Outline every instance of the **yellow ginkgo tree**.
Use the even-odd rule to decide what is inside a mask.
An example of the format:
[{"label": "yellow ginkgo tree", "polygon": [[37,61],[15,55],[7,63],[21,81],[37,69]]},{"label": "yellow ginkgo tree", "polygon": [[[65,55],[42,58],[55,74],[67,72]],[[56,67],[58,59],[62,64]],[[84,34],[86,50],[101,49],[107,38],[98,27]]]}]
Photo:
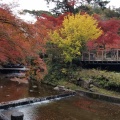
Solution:
[{"label": "yellow ginkgo tree", "polygon": [[50,32],[50,34],[51,42],[56,45],[58,45],[56,46],[62,50],[62,54],[61,54],[65,62],[70,62],[79,55],[79,56],[81,55],[81,51],[85,45],[87,41],[91,40],[95,40],[96,39],[102,34],[102,29],[101,31],[99,27],[98,29],[98,24],[96,20],[91,16],[87,14],[82,15],[78,14],[74,15],[69,15],[64,18],[62,25],[62,27],[57,30]]}]

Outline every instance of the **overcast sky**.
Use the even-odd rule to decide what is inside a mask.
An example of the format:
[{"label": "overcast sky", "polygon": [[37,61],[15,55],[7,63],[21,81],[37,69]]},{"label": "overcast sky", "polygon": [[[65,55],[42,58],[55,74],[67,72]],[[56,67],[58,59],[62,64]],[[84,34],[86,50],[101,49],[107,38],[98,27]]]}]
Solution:
[{"label": "overcast sky", "polygon": [[[20,8],[25,9],[33,10],[31,9],[40,10],[46,10],[47,9],[48,10],[45,0],[0,0],[1,1],[5,3],[13,2],[13,1],[19,4],[20,4]],[[106,0],[111,2],[107,5],[118,7],[120,7],[120,0],[108,0]]]},{"label": "overcast sky", "polygon": [[[25,9],[32,10],[47,10],[51,9],[49,8],[44,0],[0,0],[0,4],[1,2],[4,3],[8,3],[6,4],[10,3],[15,2],[19,4],[19,8],[18,6],[17,10]],[[118,8],[119,6],[120,8],[120,0],[107,0],[111,2],[106,6],[112,6],[113,8],[113,6]],[[27,21],[35,19],[28,14],[25,15],[27,16],[22,15],[21,17],[22,19],[26,19]],[[51,4],[51,8],[55,5]]]}]

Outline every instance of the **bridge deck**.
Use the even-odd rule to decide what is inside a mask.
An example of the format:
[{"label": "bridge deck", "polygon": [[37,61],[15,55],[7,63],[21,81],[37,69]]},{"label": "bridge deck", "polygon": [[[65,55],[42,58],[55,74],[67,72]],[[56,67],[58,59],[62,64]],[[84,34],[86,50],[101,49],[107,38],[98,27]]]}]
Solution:
[{"label": "bridge deck", "polygon": [[80,61],[81,63],[86,64],[93,64],[106,65],[120,65],[120,61]]},{"label": "bridge deck", "polygon": [[24,68],[26,67],[22,68],[0,68],[0,70],[15,70],[22,71],[26,71],[30,69],[28,68]]}]

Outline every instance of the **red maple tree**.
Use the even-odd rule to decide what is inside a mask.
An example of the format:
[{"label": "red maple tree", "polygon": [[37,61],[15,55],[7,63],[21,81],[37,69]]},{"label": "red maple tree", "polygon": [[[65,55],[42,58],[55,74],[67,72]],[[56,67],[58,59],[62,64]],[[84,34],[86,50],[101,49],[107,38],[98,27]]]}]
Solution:
[{"label": "red maple tree", "polygon": [[52,29],[52,30],[57,29],[61,26],[65,16],[68,16],[66,15],[71,14],[67,12],[65,13],[60,15],[56,17],[52,15],[43,14],[39,17],[37,19],[38,22],[40,22],[46,26],[49,30]]},{"label": "red maple tree", "polygon": [[114,18],[107,20],[102,20],[98,15],[94,15],[94,16],[98,21],[99,25],[97,26],[100,27],[103,31],[103,33],[97,40],[88,42],[88,44],[87,44],[89,49],[93,49],[91,48],[98,49],[105,49],[116,48],[120,48],[120,33],[119,35],[120,27],[120,20]]},{"label": "red maple tree", "polygon": [[[10,10],[10,9],[4,7],[0,7],[0,64],[3,64],[7,62],[18,63],[28,64],[32,66],[33,63],[36,64],[37,68],[36,72],[40,71],[42,69],[46,70],[45,64],[41,58],[39,56],[39,52],[43,53],[45,52],[45,48],[44,47],[46,43],[46,39],[47,35],[46,27],[43,25],[38,23],[32,24],[23,22],[22,20],[14,16]],[[32,65],[31,62],[31,58],[32,60]]]}]

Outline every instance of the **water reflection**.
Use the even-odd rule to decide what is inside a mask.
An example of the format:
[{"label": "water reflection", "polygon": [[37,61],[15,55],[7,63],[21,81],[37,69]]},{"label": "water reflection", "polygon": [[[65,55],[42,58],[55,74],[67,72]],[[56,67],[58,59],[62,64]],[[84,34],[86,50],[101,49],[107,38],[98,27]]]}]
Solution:
[{"label": "water reflection", "polygon": [[[19,111],[24,113],[24,120],[119,120],[120,118],[120,105],[117,105],[105,102],[95,100],[82,97],[78,96],[73,96],[75,97],[71,97],[59,100],[60,101],[47,101],[40,103],[32,104],[30,105],[13,108],[6,110],[2,111],[2,113],[10,118],[11,114],[16,111]],[[0,102],[10,101],[11,100],[15,100],[28,97],[41,97],[57,94],[59,94],[55,91],[49,86],[44,85],[40,87],[38,91],[35,91],[31,92],[30,93],[28,84],[19,84],[18,82],[14,82],[4,78],[5,79],[0,79]]]},{"label": "water reflection", "polygon": [[16,108],[8,110],[9,111],[3,111],[4,114],[10,117],[11,113],[15,111],[19,111],[23,112],[25,116],[24,115],[24,120],[119,120],[120,118],[120,106],[118,105],[113,104],[109,103],[86,98],[78,96],[74,96],[76,97],[71,97],[63,99],[62,99],[58,101],[47,102],[42,104],[35,104]]},{"label": "water reflection", "polygon": [[[40,87],[39,85],[39,89],[35,90],[34,88],[34,91],[32,87],[31,89],[28,84],[24,84],[24,83],[19,84],[19,83],[14,81],[10,81],[10,79],[8,78],[0,77],[0,102],[4,102],[14,100],[16,100],[28,97],[41,97],[53,95],[58,94],[58,92],[53,90],[54,89],[50,86],[44,85],[42,84]],[[30,91],[31,90],[33,91]]]}]

